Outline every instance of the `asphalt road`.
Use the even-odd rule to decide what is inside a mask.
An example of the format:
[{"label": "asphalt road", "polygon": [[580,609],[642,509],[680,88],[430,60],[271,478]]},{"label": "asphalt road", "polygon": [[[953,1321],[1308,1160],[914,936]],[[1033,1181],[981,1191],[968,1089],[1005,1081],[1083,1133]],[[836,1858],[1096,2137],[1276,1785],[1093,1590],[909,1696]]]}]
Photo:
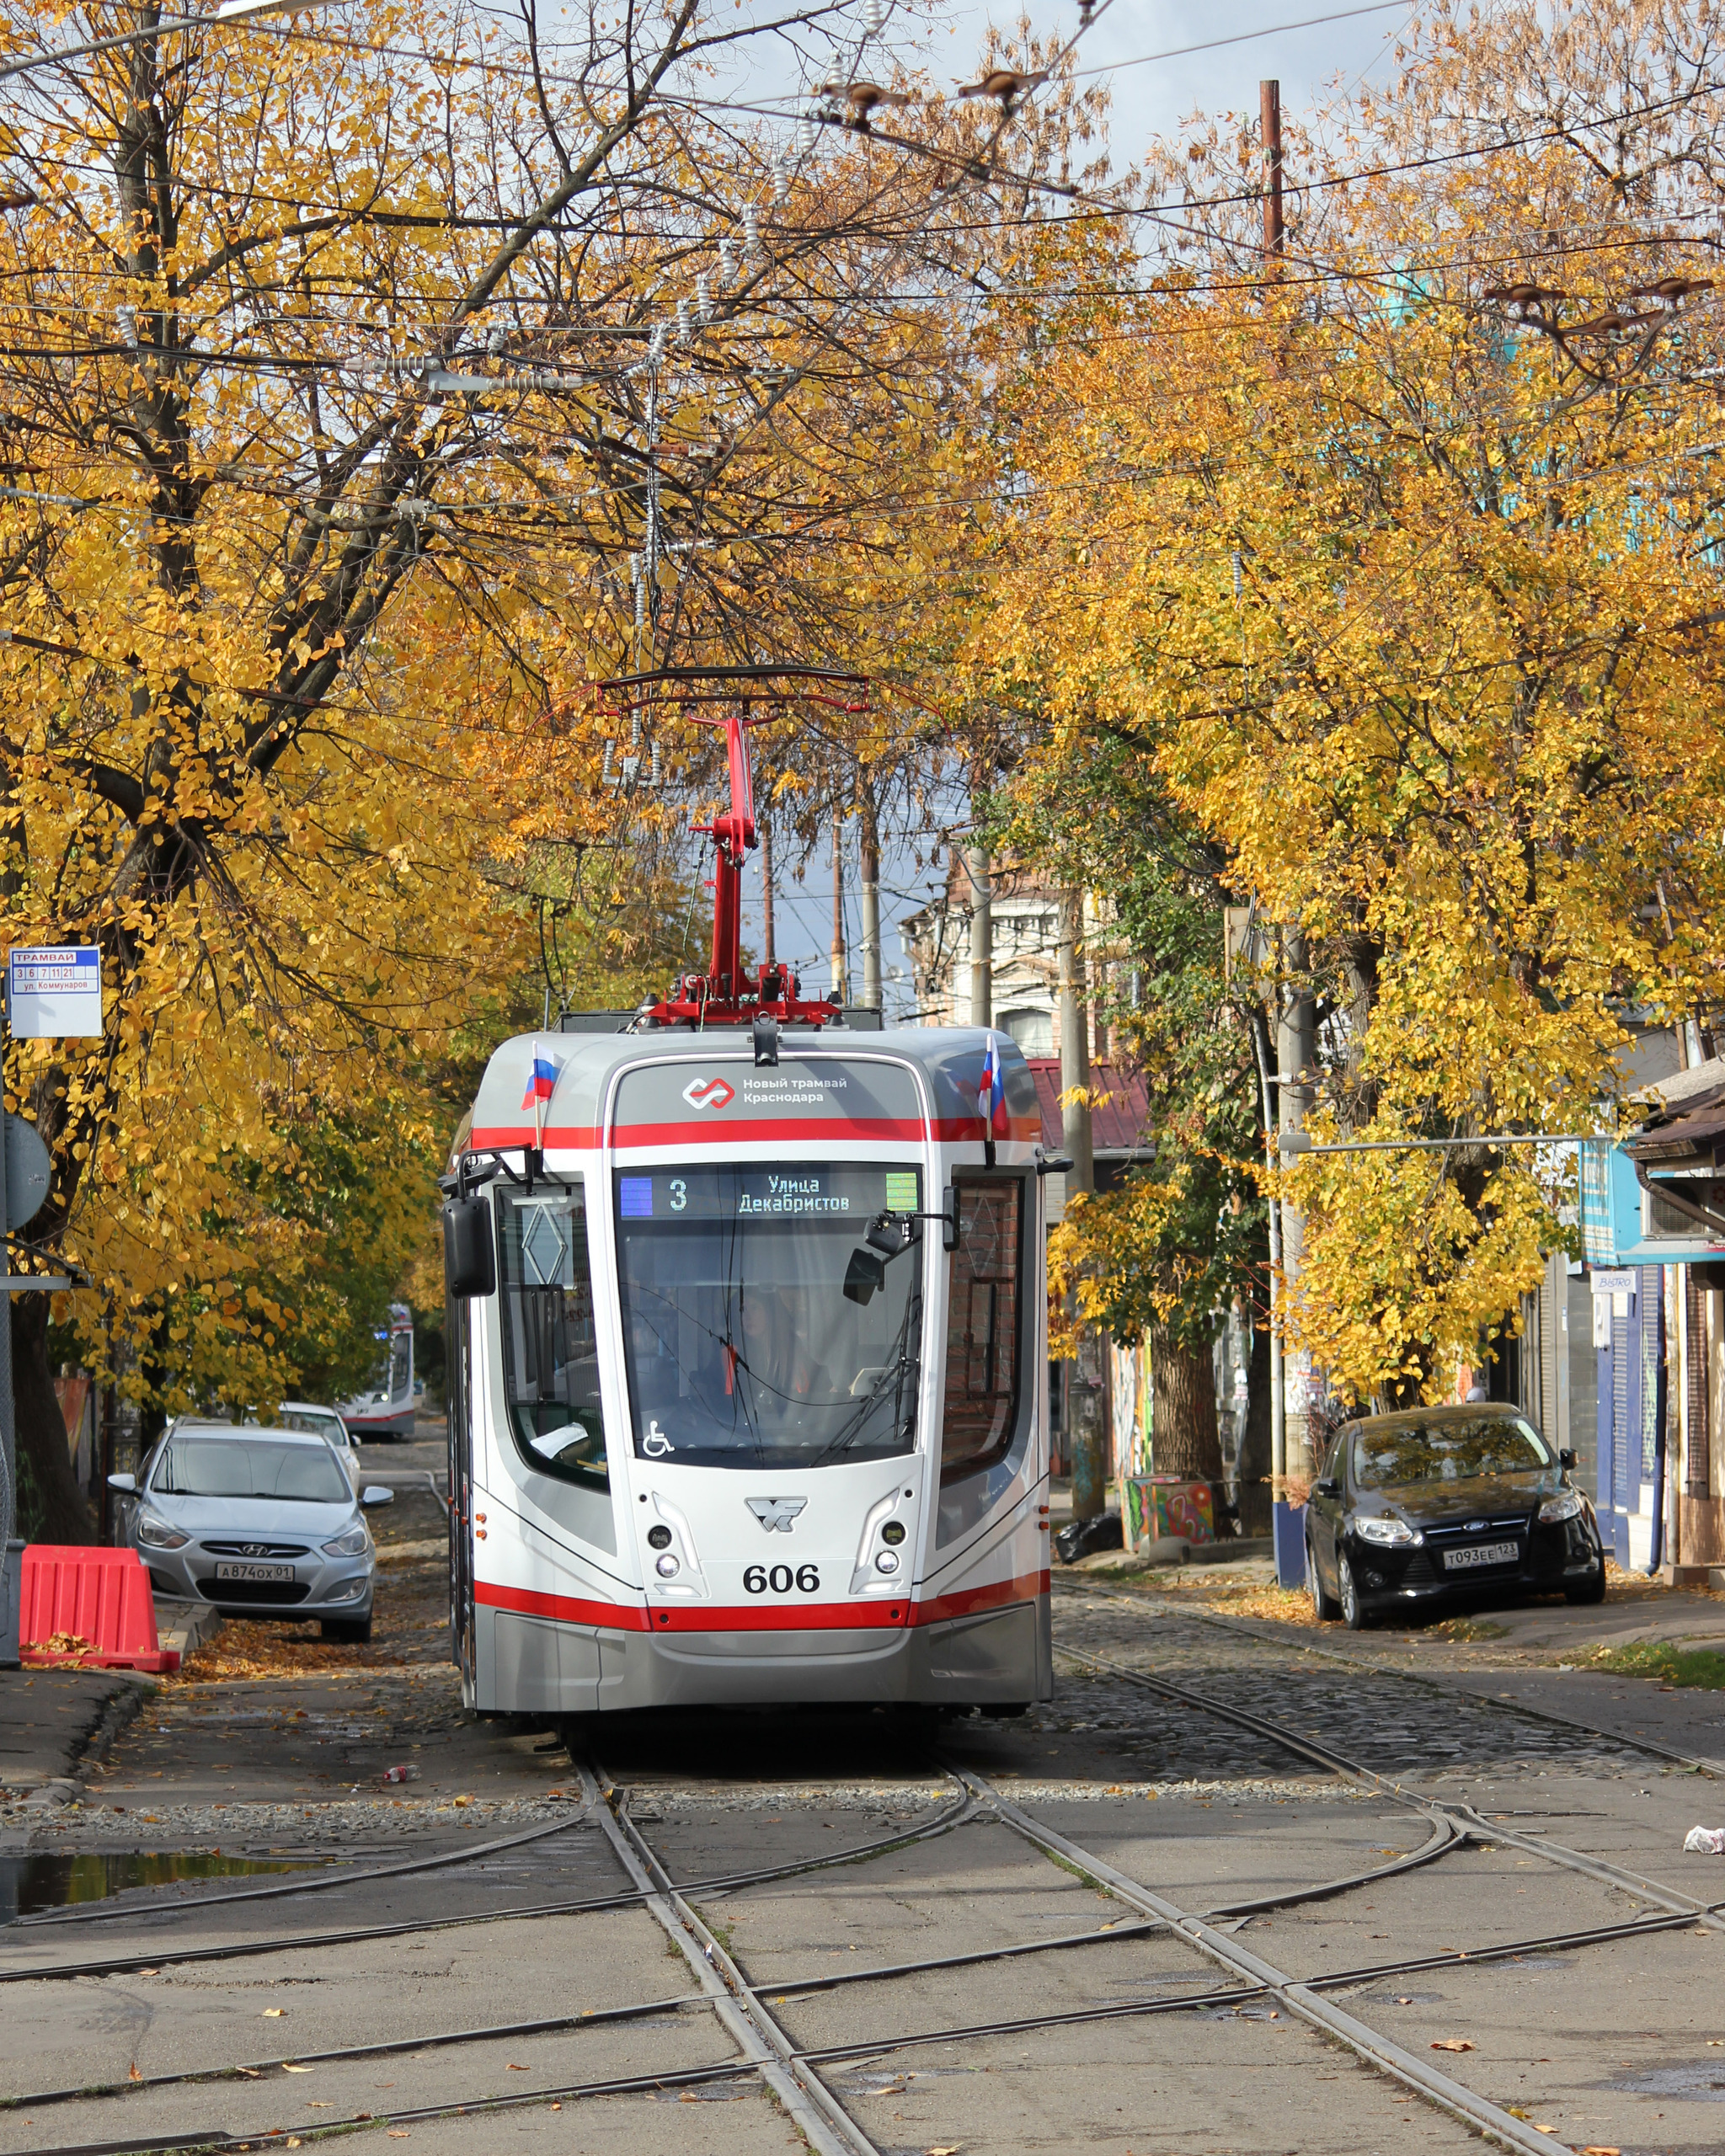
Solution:
[{"label": "asphalt road", "polygon": [[[1712,2152],[1725,2140],[1725,2056],[1716,2008],[1725,1939],[1700,1905],[1725,1895],[1725,1861],[1680,1853],[1692,1823],[1725,1823],[1725,1784],[1637,1748],[1629,1720],[1658,1700],[1661,1743],[1717,1755],[1717,1695],[1466,1664],[1459,1649],[1425,1661],[1406,1641],[1221,1620],[1184,1594],[1057,1588],[1058,1697],[1022,1721],[918,1727],[884,1714],[695,1715],[606,1726],[576,1761],[540,1731],[465,1717],[442,1654],[432,1449],[377,1449],[366,1471],[398,1486],[377,1636],[369,1650],[236,1625],[148,1703],[71,1806],[10,1830],[24,1854],[216,1849],[306,1870],[149,1886],[0,1934],[0,2151],[305,2146],[334,2127],[431,2151],[875,2152],[1102,2150],[1110,2156],[1461,2150],[1493,2118],[1521,2148]],[[1601,1727],[1563,1728],[1524,1704]]]}]

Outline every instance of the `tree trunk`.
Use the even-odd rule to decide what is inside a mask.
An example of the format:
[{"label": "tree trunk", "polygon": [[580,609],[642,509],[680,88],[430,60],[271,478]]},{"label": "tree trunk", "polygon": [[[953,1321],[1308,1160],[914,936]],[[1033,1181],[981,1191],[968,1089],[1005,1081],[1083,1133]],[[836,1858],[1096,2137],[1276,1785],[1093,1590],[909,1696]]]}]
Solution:
[{"label": "tree trunk", "polygon": [[35,1486],[36,1515],[32,1523],[32,1539],[58,1545],[88,1545],[97,1541],[97,1532],[88,1506],[73,1475],[62,1412],[54,1388],[48,1358],[49,1297],[44,1294],[26,1294],[11,1297],[14,1404],[18,1446]]},{"label": "tree trunk", "polygon": [[1271,1342],[1268,1326],[1253,1326],[1251,1336],[1247,1414],[1238,1457],[1238,1484],[1241,1532],[1245,1535],[1267,1535],[1272,1531]]},{"label": "tree trunk", "polygon": [[1179,1343],[1170,1331],[1153,1321],[1149,1331],[1154,1391],[1153,1443],[1156,1472],[1220,1483],[1222,1476],[1212,1353],[1208,1346],[1195,1355]]}]

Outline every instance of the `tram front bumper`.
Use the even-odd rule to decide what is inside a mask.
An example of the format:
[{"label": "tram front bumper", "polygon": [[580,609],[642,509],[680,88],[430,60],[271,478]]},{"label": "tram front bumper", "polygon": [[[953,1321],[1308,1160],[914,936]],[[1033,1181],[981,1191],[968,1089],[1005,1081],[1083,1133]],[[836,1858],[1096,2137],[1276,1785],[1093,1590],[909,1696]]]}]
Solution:
[{"label": "tram front bumper", "polygon": [[927,1625],[817,1630],[647,1632],[585,1626],[482,1606],[476,1610],[474,1705],[489,1711],[575,1713],[681,1705],[779,1705],[809,1703],[976,1705],[1021,1705],[1046,1695],[1048,1601],[1039,1598]]}]

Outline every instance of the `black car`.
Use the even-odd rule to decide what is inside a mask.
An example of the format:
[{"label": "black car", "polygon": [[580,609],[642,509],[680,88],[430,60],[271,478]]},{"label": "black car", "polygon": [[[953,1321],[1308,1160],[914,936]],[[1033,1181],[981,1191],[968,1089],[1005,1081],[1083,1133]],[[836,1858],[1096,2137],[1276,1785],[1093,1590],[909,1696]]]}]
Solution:
[{"label": "black car", "polygon": [[1306,1527],[1306,1584],[1316,1615],[1360,1629],[1385,1610],[1421,1607],[1466,1594],[1562,1592],[1571,1603],[1599,1602],[1605,1591],[1604,1551],[1593,1508],[1568,1477],[1576,1456],[1554,1449],[1521,1415],[1501,1404],[1422,1409],[1363,1418],[1338,1431],[1309,1497]]}]

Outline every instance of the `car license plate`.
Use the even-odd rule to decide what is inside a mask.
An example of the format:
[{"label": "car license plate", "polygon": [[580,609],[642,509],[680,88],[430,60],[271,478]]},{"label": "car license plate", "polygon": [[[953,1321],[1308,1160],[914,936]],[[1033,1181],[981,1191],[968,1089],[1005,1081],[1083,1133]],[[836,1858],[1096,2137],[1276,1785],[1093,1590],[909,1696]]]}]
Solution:
[{"label": "car license plate", "polygon": [[1443,1553],[1445,1569],[1459,1570],[1515,1562],[1519,1556],[1519,1545],[1514,1540],[1449,1550]]},{"label": "car license plate", "polygon": [[291,1564],[228,1561],[218,1561],[216,1566],[216,1582],[243,1582],[282,1584],[291,1583],[294,1579],[294,1569]]}]

